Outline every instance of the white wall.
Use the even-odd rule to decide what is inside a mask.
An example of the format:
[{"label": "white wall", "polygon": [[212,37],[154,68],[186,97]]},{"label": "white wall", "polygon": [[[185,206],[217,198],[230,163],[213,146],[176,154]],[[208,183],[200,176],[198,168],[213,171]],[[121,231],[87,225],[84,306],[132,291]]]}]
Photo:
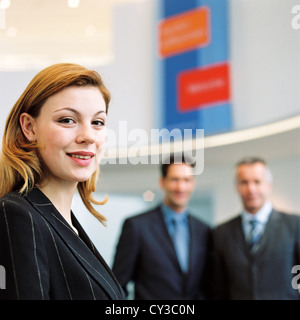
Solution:
[{"label": "white wall", "polygon": [[[0,122],[0,133],[1,137],[3,132],[5,124],[6,119],[10,110],[19,97],[22,93],[27,85],[35,74],[35,72],[0,72],[0,115],[1,113]],[[0,146],[2,143],[2,138],[0,139]]]},{"label": "white wall", "polygon": [[146,1],[134,2],[121,5],[116,7],[113,13],[113,25],[114,39],[113,43],[114,55],[114,59],[113,64],[103,67],[97,69],[103,77],[112,95],[112,99],[109,112],[108,125],[117,135],[117,145],[125,146],[127,142],[121,136],[119,139],[119,121],[126,121],[128,132],[139,127],[149,132],[153,124],[152,117],[153,96],[152,85],[152,34],[153,12],[153,2],[148,0]]},{"label": "white wall", "polygon": [[236,129],[246,128],[274,121],[300,113],[300,76],[300,61],[299,57],[300,51],[300,30],[294,30],[291,25],[292,17],[291,8],[300,1],[294,0],[230,0],[230,19],[231,23],[230,30],[233,96],[233,111]]}]

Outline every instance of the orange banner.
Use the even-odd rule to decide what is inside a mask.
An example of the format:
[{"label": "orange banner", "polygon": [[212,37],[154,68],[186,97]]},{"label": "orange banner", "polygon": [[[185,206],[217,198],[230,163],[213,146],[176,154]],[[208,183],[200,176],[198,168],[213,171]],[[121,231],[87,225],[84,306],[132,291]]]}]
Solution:
[{"label": "orange banner", "polygon": [[208,44],[210,40],[210,29],[209,8],[203,7],[200,9],[196,9],[167,18],[159,24],[159,52],[162,57],[168,57],[168,56],[184,52]]}]

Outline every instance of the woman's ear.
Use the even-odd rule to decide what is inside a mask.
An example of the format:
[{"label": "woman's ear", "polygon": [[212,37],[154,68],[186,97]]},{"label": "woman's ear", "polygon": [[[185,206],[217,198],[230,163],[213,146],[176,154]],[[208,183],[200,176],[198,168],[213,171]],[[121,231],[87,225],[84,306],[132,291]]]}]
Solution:
[{"label": "woman's ear", "polygon": [[21,128],[26,138],[31,142],[36,140],[35,133],[35,120],[32,116],[27,113],[22,113],[19,119]]}]

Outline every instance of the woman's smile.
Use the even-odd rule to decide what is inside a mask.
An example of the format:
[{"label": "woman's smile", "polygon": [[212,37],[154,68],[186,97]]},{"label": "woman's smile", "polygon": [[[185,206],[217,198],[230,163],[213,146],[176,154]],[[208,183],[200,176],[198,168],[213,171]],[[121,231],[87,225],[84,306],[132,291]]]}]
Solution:
[{"label": "woman's smile", "polygon": [[82,152],[67,153],[67,156],[73,161],[77,164],[81,166],[86,166],[90,165],[93,160],[94,156],[95,158],[95,153],[88,152],[84,151],[80,151]]}]

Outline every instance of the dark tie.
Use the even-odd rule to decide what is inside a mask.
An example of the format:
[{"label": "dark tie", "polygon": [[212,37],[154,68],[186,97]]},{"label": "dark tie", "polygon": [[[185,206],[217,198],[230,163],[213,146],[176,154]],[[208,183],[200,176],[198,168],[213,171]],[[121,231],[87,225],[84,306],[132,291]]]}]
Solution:
[{"label": "dark tie", "polygon": [[250,228],[249,235],[249,243],[251,249],[258,241],[260,236],[258,228],[258,224],[259,224],[257,220],[255,219],[253,219],[249,221]]},{"label": "dark tie", "polygon": [[188,246],[186,234],[186,230],[183,221],[178,219],[173,219],[173,224],[174,228],[173,235],[173,241],[178,259],[182,270],[183,272],[187,272],[188,268]]}]

